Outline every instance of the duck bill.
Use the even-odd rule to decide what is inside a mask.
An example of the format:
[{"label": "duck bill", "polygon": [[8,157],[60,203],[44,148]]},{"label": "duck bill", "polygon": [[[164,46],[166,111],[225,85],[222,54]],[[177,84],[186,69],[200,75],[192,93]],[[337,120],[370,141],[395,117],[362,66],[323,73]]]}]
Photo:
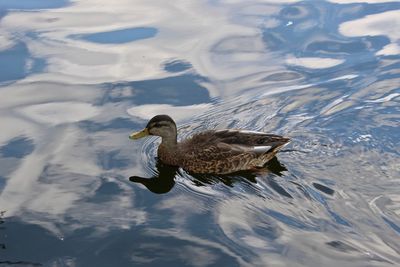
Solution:
[{"label": "duck bill", "polygon": [[135,132],[130,135],[129,138],[130,139],[134,140],[139,139],[145,137],[149,135],[148,129],[146,128],[144,128],[144,129],[138,132]]}]

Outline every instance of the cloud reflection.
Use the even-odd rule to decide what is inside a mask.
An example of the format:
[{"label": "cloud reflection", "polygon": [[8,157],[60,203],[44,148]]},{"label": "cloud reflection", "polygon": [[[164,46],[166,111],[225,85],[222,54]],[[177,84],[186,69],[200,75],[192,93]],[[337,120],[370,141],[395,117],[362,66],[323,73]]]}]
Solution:
[{"label": "cloud reflection", "polygon": [[92,105],[87,103],[71,102],[54,102],[48,103],[34,105],[21,108],[19,111],[22,115],[41,123],[48,123],[54,125],[58,124],[76,122],[88,119],[93,117],[99,114],[99,109]]},{"label": "cloud reflection", "polygon": [[386,45],[383,49],[377,52],[378,55],[396,55],[400,50],[399,44],[398,43],[400,39],[400,32],[397,30],[400,26],[400,10],[392,10],[394,11],[389,11],[371,15],[369,15],[363,18],[346,22],[340,25],[339,30],[343,35],[348,36],[378,36],[380,35],[388,37],[392,42],[390,45]]},{"label": "cloud reflection", "polygon": [[287,64],[299,66],[312,69],[317,69],[330,68],[338,65],[344,62],[344,60],[331,58],[320,58],[306,57],[298,58],[288,57],[286,60]]},{"label": "cloud reflection", "polygon": [[[26,222],[40,225],[58,236],[63,236],[81,228],[94,227],[98,234],[114,229],[126,229],[134,225],[144,223],[146,216],[146,212],[136,209],[129,212],[134,206],[132,198],[134,197],[131,187],[126,185],[126,177],[107,173],[108,169],[97,162],[97,155],[101,152],[110,150],[107,144],[114,145],[126,141],[126,129],[110,135],[104,131],[96,133],[87,131],[77,123],[85,120],[108,121],[110,116],[114,118],[113,112],[105,112],[108,107],[92,105],[105,93],[105,88],[89,86],[69,86],[60,84],[38,83],[15,83],[2,89],[2,98],[0,98],[3,130],[0,134],[0,144],[15,142],[15,136],[20,136],[20,140],[30,140],[24,143],[28,152],[13,154],[9,147],[1,145],[1,151],[9,156],[14,155],[14,164],[2,159],[0,163],[6,179],[0,197],[1,209],[6,211],[5,217],[20,216]],[[89,198],[102,195],[96,190],[104,185],[103,180],[107,180],[121,188],[121,192],[102,202],[91,202]],[[129,158],[130,151],[128,149],[119,153],[119,157]],[[66,223],[66,217],[71,218],[77,223]],[[135,163],[133,159],[129,167],[134,169]],[[104,211],[105,205],[111,208]],[[122,172],[126,166],[121,166]],[[58,90],[56,95],[53,90]],[[29,151],[29,143],[32,147]]]},{"label": "cloud reflection", "polygon": [[173,117],[175,121],[179,122],[187,119],[192,118],[199,114],[203,113],[213,106],[210,104],[203,104],[183,106],[174,106],[166,104],[151,104],[147,105],[141,105],[130,108],[126,111],[132,116],[147,120],[150,119],[154,116],[160,114],[167,114]]}]

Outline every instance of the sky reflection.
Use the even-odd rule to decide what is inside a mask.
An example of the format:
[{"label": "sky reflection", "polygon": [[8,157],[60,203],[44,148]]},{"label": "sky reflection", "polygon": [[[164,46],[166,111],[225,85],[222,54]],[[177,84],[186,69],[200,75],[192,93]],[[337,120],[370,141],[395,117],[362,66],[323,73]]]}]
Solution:
[{"label": "sky reflection", "polygon": [[395,10],[367,16],[358,20],[349,21],[341,24],[339,29],[342,34],[346,36],[384,36],[390,39],[392,43],[387,45],[377,52],[377,55],[395,55],[399,54],[400,48],[399,44],[400,38],[400,34],[398,30],[397,30],[400,26],[400,11]]},{"label": "sky reflection", "polygon": [[140,28],[136,28],[124,29],[106,32],[95,33],[91,34],[77,35],[72,35],[69,37],[74,38],[81,39],[92,42],[96,43],[105,44],[111,44],[126,43],[139,40],[144,39],[150,38],[155,36],[158,30],[154,28],[146,28],[142,27]]},{"label": "sky reflection", "polygon": [[[6,259],[14,262],[23,261],[51,266],[66,265],[98,266],[144,264],[180,266],[298,266],[392,266],[400,261],[398,235],[400,221],[399,196],[399,80],[399,4],[394,2],[333,0],[313,2],[301,1],[180,1],[174,2],[121,0],[117,3],[103,0],[72,1],[24,1],[0,2],[0,111],[2,130],[0,134],[0,210],[7,237],[4,241]],[[129,181],[130,176],[149,178],[160,174],[155,156],[158,139],[130,142],[128,134],[143,127],[148,119],[159,113],[171,114],[178,123],[180,139],[204,129],[241,128],[271,132],[290,136],[294,141],[279,156],[279,168],[249,177],[242,174],[231,177],[197,177],[180,170],[173,170],[154,195],[145,180]]]}]

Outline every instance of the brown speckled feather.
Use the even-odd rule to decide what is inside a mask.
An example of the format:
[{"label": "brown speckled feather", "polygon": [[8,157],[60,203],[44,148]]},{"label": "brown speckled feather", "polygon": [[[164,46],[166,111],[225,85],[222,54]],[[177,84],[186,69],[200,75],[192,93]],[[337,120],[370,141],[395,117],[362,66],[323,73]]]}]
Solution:
[{"label": "brown speckled feather", "polygon": [[290,140],[280,136],[256,132],[252,132],[236,130],[222,130],[220,131],[208,131],[197,134],[179,144],[179,154],[183,155],[180,165],[186,170],[198,173],[218,173],[220,174],[261,167],[273,157],[281,147]]}]

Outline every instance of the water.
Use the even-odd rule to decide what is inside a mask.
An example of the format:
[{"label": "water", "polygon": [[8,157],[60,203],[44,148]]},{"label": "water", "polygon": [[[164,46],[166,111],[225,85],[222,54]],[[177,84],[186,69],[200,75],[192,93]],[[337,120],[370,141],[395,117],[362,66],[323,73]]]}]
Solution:
[{"label": "water", "polygon": [[[289,1],[64,1],[0,0],[0,212],[0,266],[364,266],[400,266],[400,130],[400,2],[371,0]],[[166,112],[178,121],[180,139],[200,130],[218,128],[241,128],[266,131],[291,137],[293,141],[261,172],[219,176],[189,174],[182,170],[162,165],[154,158],[158,140],[150,139],[133,142],[127,138],[131,132],[142,128],[151,116]]]}]

